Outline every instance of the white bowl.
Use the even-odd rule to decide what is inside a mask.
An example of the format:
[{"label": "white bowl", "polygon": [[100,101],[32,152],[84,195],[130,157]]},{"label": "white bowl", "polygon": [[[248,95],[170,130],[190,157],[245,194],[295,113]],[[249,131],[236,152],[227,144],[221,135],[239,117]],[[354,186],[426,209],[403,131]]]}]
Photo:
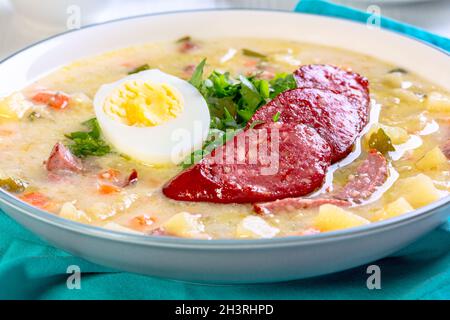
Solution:
[{"label": "white bowl", "polygon": [[[32,207],[0,190],[0,208],[20,223],[54,245],[93,262],[128,271],[163,277],[200,282],[227,283],[245,283],[268,282],[297,279],[339,271],[380,259],[408,245],[446,220],[449,214],[449,196],[432,204],[396,218],[356,228],[308,236],[253,240],[200,240],[134,235],[111,231],[70,221]],[[58,67],[79,58],[130,45],[160,40],[172,40],[187,34],[202,38],[239,36],[244,37],[279,38],[323,44],[364,53],[413,71],[450,91],[450,59],[447,54],[425,44],[392,32],[368,28],[363,24],[312,15],[271,11],[239,10],[209,10],[203,11],[167,13],[130,18],[93,26],[54,37],[27,48],[0,63],[0,97],[21,88]]]}]

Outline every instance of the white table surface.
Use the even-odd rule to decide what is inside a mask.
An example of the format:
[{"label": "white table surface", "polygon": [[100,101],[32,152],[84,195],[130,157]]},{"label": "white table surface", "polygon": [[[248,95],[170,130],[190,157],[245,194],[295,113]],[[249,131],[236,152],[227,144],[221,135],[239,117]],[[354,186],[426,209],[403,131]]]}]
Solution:
[{"label": "white table surface", "polygon": [[[274,8],[286,10],[292,10],[299,0],[145,0],[90,0],[97,3],[93,6],[98,12],[95,21],[83,21],[83,24],[110,20],[122,17],[152,12],[159,12],[175,10],[185,10],[197,8],[212,8],[247,7]],[[420,27],[443,36],[450,37],[450,0],[427,0],[405,3],[406,0],[397,0],[397,4],[387,0],[372,1],[366,0],[336,0],[334,1],[358,8],[365,11],[369,5],[378,5],[382,14]],[[49,24],[47,20],[36,21],[25,12],[14,9],[11,2],[16,0],[0,0],[0,59],[32,43],[52,35],[66,30],[65,23],[55,24]],[[52,1],[62,1],[60,0],[27,0],[41,5],[35,10],[40,10],[45,14],[52,15]],[[80,0],[73,0],[68,3],[76,4]],[[97,4],[101,1],[101,5]]]}]

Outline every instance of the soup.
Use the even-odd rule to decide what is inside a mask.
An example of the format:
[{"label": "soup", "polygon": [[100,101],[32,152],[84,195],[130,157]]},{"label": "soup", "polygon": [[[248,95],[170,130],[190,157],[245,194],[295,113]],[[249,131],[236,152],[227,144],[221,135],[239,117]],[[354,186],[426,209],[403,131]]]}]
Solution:
[{"label": "soup", "polygon": [[[204,40],[187,37],[173,42],[147,44],[118,50],[78,61],[63,67],[24,89],[0,100],[0,186],[27,203],[65,218],[118,231],[153,235],[208,239],[231,238],[264,238],[313,234],[360,226],[401,215],[445,197],[450,190],[449,167],[450,146],[447,141],[449,134],[450,94],[408,71],[364,55],[335,48],[271,39],[228,39]],[[266,163],[257,158],[254,163],[211,164],[214,157],[225,152],[227,146],[243,137],[250,140],[256,135],[256,147],[269,144],[277,138],[277,148],[271,146]],[[258,172],[262,168],[271,169],[271,155],[276,155],[276,170],[265,174]],[[171,126],[184,129],[174,144]],[[249,160],[251,143],[244,142],[244,160]],[[239,152],[239,146],[232,153],[233,162]],[[271,139],[261,138],[262,132]]]}]

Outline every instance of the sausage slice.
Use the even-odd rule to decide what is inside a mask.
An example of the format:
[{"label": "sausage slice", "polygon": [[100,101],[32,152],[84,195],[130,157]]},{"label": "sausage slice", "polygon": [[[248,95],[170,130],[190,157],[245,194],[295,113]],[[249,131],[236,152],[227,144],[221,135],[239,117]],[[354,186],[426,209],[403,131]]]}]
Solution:
[{"label": "sausage slice", "polygon": [[331,161],[335,162],[345,157],[351,152],[354,141],[359,135],[360,122],[358,111],[349,101],[346,97],[330,90],[307,88],[300,88],[283,92],[267,104],[261,107],[253,116],[249,122],[249,126],[253,123],[263,123],[255,128],[270,126],[273,122],[274,117],[278,112],[279,116],[278,122],[292,124],[304,124],[315,129],[321,136],[330,145],[332,154]]},{"label": "sausage slice", "polygon": [[294,72],[294,76],[298,88],[311,88],[331,90],[336,93],[346,96],[350,102],[357,111],[360,119],[360,130],[366,126],[368,122],[369,109],[370,105],[369,84],[368,79],[354,72],[344,70],[335,66],[315,64],[311,65],[305,65],[301,67]]},{"label": "sausage slice", "polygon": [[55,144],[47,161],[45,161],[46,169],[50,172],[58,172],[63,171],[78,172],[82,171],[83,168],[81,160],[72,154],[70,150],[65,146],[59,142]]},{"label": "sausage slice", "polygon": [[288,197],[295,197],[307,194],[320,187],[323,182],[327,168],[330,164],[331,152],[328,143],[312,128],[305,125],[276,124],[259,130],[251,129],[243,131],[189,169],[182,172],[163,187],[163,194],[172,199],[186,201],[200,201],[222,203],[247,203],[271,201]]},{"label": "sausage slice", "polygon": [[367,157],[357,169],[355,175],[352,175],[347,183],[333,198],[349,201],[356,203],[360,203],[364,200],[368,199],[378,188],[384,184],[388,177],[388,167],[386,158],[382,154],[375,150],[371,150],[368,154]]},{"label": "sausage slice", "polygon": [[254,211],[259,214],[267,214],[283,212],[289,212],[301,209],[306,209],[318,207],[324,204],[332,204],[338,206],[346,207],[352,205],[348,201],[330,198],[316,198],[312,199],[306,198],[299,197],[295,198],[287,198],[271,202],[261,203],[255,203],[253,206]]}]

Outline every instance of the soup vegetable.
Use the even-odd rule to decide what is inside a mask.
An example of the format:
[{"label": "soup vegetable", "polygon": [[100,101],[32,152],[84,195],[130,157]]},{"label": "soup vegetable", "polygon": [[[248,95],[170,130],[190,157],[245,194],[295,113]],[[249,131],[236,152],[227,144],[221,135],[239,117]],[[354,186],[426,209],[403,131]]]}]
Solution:
[{"label": "soup vegetable", "polygon": [[228,39],[206,40],[185,37],[173,42],[147,44],[118,50],[75,62],[52,73],[21,91],[0,99],[0,187],[31,205],[71,220],[119,231],[151,235],[206,239],[229,238],[266,238],[297,235],[307,235],[359,226],[399,216],[447,196],[450,190],[449,163],[450,94],[406,70],[366,56],[335,48],[271,39]]}]

